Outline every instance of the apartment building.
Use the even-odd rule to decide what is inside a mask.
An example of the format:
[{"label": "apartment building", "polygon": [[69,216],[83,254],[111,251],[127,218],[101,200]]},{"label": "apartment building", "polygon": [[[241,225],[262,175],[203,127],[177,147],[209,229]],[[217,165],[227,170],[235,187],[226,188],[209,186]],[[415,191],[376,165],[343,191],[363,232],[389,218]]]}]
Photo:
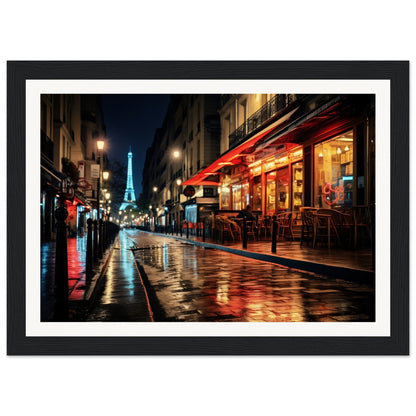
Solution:
[{"label": "apartment building", "polygon": [[[88,134],[88,129],[85,129],[85,107],[84,96],[78,95],[52,94],[42,94],[41,99],[40,129],[41,141],[41,193],[40,197],[41,217],[41,235],[42,241],[55,240],[55,210],[58,205],[58,192],[65,191],[69,194],[65,203],[68,213],[67,223],[70,236],[85,230],[85,214],[92,211],[90,201],[93,197],[93,185],[89,176],[88,161],[93,159],[94,155],[88,153],[88,149],[93,145],[93,135]],[[98,131],[100,135],[103,131],[102,116],[99,124],[92,122],[94,132]],[[100,107],[96,105],[95,112],[100,111]],[[78,179],[85,179],[81,184]]]},{"label": "apartment building", "polygon": [[220,144],[219,95],[172,95],[166,116],[162,127],[156,131],[151,148],[147,151],[145,164],[143,172],[143,193],[146,199],[150,201],[152,217],[155,225],[178,227],[183,220],[187,221],[190,227],[196,226],[198,216],[203,210],[218,208],[218,184],[216,180],[188,189],[187,197],[184,193],[185,182],[213,162],[219,155]]}]

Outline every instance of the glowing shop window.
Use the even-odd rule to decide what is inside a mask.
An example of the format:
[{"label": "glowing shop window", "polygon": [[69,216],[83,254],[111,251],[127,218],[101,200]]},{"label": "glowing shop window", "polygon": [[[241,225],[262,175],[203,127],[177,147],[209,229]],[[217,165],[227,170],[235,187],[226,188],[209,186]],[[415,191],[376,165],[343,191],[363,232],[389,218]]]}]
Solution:
[{"label": "glowing shop window", "polygon": [[249,203],[249,184],[248,182],[241,184],[241,205],[242,209],[245,209]]},{"label": "glowing shop window", "polygon": [[233,205],[232,209],[235,210],[240,210],[242,209],[241,204],[241,185],[237,184],[239,185],[233,185],[232,188]]},{"label": "glowing shop window", "polygon": [[277,170],[277,193],[278,211],[282,212],[283,211],[287,211],[289,206],[289,168],[285,167]]},{"label": "glowing shop window", "polygon": [[230,203],[230,187],[226,186],[223,186],[222,185],[220,194],[221,198],[221,209],[229,209],[231,208]]},{"label": "glowing shop window", "polygon": [[274,214],[276,209],[276,171],[274,171],[266,174],[266,214],[269,215]]},{"label": "glowing shop window", "polygon": [[262,209],[262,193],[261,176],[257,176],[253,178],[253,208],[252,206],[253,211],[261,211]]},{"label": "glowing shop window", "polygon": [[351,130],[334,138],[314,146],[315,173],[314,186],[314,201],[315,207],[324,208],[330,208],[351,207],[353,203],[353,195],[354,191],[353,186],[354,172],[353,165],[353,131]]}]

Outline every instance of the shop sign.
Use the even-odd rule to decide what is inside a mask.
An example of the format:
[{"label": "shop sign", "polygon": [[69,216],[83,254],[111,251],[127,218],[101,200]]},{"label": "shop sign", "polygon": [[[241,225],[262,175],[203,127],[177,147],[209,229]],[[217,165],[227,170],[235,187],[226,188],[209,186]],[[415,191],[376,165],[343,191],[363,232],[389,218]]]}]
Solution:
[{"label": "shop sign", "polygon": [[80,161],[78,162],[79,178],[85,178],[85,163],[84,161]]},{"label": "shop sign", "polygon": [[292,161],[299,159],[301,159],[303,156],[303,149],[298,149],[289,153],[289,159]]},{"label": "shop sign", "polygon": [[100,165],[98,164],[92,164],[91,166],[90,164],[91,170],[91,178],[98,179],[100,176]]},{"label": "shop sign", "polygon": [[274,169],[275,167],[276,166],[274,161],[269,162],[265,163],[264,167],[265,169],[265,171],[269,171]]},{"label": "shop sign", "polygon": [[61,191],[64,198],[68,200],[72,200],[73,199],[75,195],[75,191],[69,179],[63,179],[62,183],[61,184]]},{"label": "shop sign", "polygon": [[276,160],[276,166],[278,166],[287,165],[288,163],[288,156],[284,156],[282,157],[281,157],[277,159]]},{"label": "shop sign", "polygon": [[193,186],[189,185],[188,186],[187,185],[183,191],[183,194],[187,197],[193,197],[195,194],[195,188]]},{"label": "shop sign", "polygon": [[78,183],[78,187],[83,189],[86,190],[92,190],[92,186],[87,180],[83,179],[79,179]]}]

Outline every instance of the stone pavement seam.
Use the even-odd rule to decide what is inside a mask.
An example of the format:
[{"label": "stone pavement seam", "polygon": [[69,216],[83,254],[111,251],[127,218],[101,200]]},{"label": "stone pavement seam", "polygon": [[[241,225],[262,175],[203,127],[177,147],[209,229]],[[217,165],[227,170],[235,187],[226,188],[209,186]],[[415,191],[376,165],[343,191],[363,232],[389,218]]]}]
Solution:
[{"label": "stone pavement seam", "polygon": [[[137,261],[134,257],[133,249],[131,249],[131,254],[133,257],[133,261],[134,263],[139,276],[140,281],[144,291],[147,305],[150,318],[151,318],[151,322],[154,322],[154,312],[150,302],[149,297],[148,288],[144,281],[143,275],[145,277],[145,273],[143,267],[139,265]],[[147,275],[146,277],[146,281],[148,282]]]}]

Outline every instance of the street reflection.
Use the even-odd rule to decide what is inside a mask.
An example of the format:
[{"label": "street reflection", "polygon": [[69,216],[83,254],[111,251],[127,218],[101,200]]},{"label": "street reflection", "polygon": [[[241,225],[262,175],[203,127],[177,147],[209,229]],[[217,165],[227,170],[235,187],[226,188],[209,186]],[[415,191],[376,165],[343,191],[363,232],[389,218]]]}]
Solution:
[{"label": "street reflection", "polygon": [[[106,273],[106,279],[101,301],[102,304],[114,304],[118,299],[119,293],[123,290],[124,300],[128,303],[133,301],[135,296],[136,283],[135,280],[135,270],[131,260],[131,252],[128,248],[130,243],[122,232],[119,237],[122,241],[120,252],[120,260],[115,266],[115,262],[110,262]],[[119,275],[123,275],[123,279],[119,279]]]},{"label": "street reflection", "polygon": [[86,238],[68,238],[67,241],[68,263],[68,281],[69,291],[71,291],[80,278],[84,276],[85,268],[86,244]]},{"label": "street reflection", "polygon": [[[359,292],[351,282],[337,282],[337,290],[333,289],[333,282],[311,273],[304,273],[277,265],[227,253],[219,250],[211,250],[157,236],[150,237],[133,231],[128,234],[142,249],[135,252],[137,259],[143,266],[168,317],[175,320],[194,321],[286,322],[319,321],[356,320],[375,320],[368,301],[373,295],[370,289]],[[156,238],[162,242],[157,246],[152,245]]]}]

